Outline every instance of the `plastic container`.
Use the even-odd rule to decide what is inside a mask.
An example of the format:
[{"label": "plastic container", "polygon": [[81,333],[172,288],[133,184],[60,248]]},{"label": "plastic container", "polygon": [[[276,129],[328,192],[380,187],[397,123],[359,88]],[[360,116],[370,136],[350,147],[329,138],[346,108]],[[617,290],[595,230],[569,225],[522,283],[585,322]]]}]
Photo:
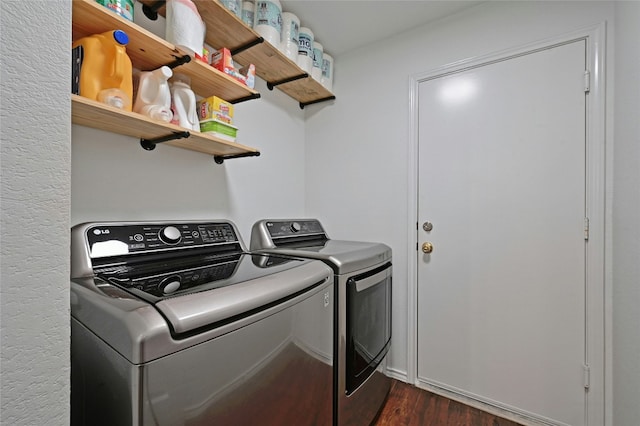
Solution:
[{"label": "plastic container", "polygon": [[172,80],[170,88],[171,92],[171,108],[173,112],[173,118],[172,123],[191,130],[200,131],[200,126],[196,103],[195,95],[190,86],[190,78],[182,74],[176,74]]},{"label": "plastic container", "polygon": [[298,50],[298,37],[300,25],[300,20],[295,14],[288,12],[284,12],[282,15],[283,25],[281,39],[280,49],[282,53],[294,62],[297,62]]},{"label": "plastic container", "polygon": [[131,61],[126,52],[126,45],[129,41],[126,33],[120,30],[115,30],[82,38],[73,43],[72,47],[83,51],[80,67],[78,86],[78,94],[89,99],[100,101],[99,96],[104,90],[117,89],[122,101],[123,109],[130,111],[133,97],[133,89],[132,66]]},{"label": "plastic container", "polygon": [[236,138],[238,128],[232,125],[213,119],[211,120],[207,120],[200,122],[200,128],[202,132],[213,135],[221,139],[233,142],[237,139]]},{"label": "plastic container", "polygon": [[332,91],[333,80],[334,62],[333,57],[326,53],[323,53],[323,60],[322,73],[321,77],[320,82],[327,90]]},{"label": "plastic container", "polygon": [[135,101],[133,111],[147,116],[157,121],[166,122],[171,122],[173,115],[171,111],[171,94],[168,82],[173,73],[169,67],[164,66],[153,71],[139,73],[136,78],[138,82]]},{"label": "plastic container", "polygon": [[246,0],[242,2],[241,19],[248,27],[252,28],[254,24],[255,5],[253,0]]},{"label": "plastic container", "polygon": [[313,46],[313,57],[312,70],[311,74],[312,78],[319,82],[320,82],[322,74],[323,56],[323,48],[322,44],[314,41]]},{"label": "plastic container", "polygon": [[298,46],[298,50],[297,63],[299,67],[305,71],[310,74],[312,73],[313,63],[313,52],[314,34],[309,28],[305,27],[301,27],[299,31]]},{"label": "plastic container", "polygon": [[242,4],[242,0],[220,0],[220,3],[227,9],[238,17],[241,17]]},{"label": "plastic container", "polygon": [[253,29],[267,41],[277,48],[279,48],[282,29],[282,8],[280,2],[277,0],[273,0],[269,1],[255,1],[254,24]]},{"label": "plastic container", "polygon": [[193,55],[201,55],[203,48],[206,29],[205,25],[194,3],[190,0],[168,0],[166,7],[166,40],[183,49]]},{"label": "plastic container", "polygon": [[111,10],[117,14],[133,22],[134,20],[134,0],[96,0],[96,2]]}]

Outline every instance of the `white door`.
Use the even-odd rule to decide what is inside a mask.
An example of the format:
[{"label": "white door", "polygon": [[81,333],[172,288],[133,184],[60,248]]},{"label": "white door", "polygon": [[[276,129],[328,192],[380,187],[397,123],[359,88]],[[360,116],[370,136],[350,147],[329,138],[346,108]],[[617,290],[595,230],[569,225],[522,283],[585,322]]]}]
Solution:
[{"label": "white door", "polygon": [[[584,383],[585,343],[585,109],[585,44],[582,40],[484,65],[420,82],[418,94],[419,120],[418,243],[431,242],[434,250],[428,255],[418,249],[418,381],[554,423],[585,425],[586,397]],[[430,232],[423,229],[424,221],[433,224]]]}]

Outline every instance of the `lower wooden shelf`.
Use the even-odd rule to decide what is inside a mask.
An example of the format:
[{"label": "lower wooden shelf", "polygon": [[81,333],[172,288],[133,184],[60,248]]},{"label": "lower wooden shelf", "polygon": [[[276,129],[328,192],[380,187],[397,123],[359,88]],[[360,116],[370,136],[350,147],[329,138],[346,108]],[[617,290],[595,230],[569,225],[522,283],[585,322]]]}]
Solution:
[{"label": "lower wooden shelf", "polygon": [[[143,115],[118,109],[81,96],[72,94],[72,123],[141,139],[152,139],[161,138],[171,134],[184,132],[186,129],[172,124],[156,122]],[[257,149],[221,139],[211,135],[189,130],[190,137],[163,142],[168,145],[212,155],[216,157],[251,156],[258,156],[259,152]]]}]

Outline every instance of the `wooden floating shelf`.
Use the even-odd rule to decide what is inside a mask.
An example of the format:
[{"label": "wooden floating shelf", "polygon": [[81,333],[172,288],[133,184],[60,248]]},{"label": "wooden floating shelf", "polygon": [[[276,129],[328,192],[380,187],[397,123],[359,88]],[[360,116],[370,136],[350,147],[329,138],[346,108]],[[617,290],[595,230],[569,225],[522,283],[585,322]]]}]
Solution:
[{"label": "wooden floating shelf", "polygon": [[[183,132],[187,129],[171,124],[154,121],[143,115],[126,111],[79,96],[72,94],[72,123],[141,139],[154,139],[177,133]],[[220,157],[252,154],[260,155],[257,149],[221,139],[211,135],[189,130],[191,136],[187,138],[174,140],[162,143]]]},{"label": "wooden floating shelf", "polygon": [[[308,74],[294,62],[267,41],[252,46],[243,50],[244,47],[256,42],[262,37],[216,0],[194,0],[201,16],[206,25],[207,31],[205,42],[217,49],[224,47],[228,48],[231,52],[239,51],[233,54],[233,59],[245,67],[253,62],[256,68],[256,75],[279,89],[297,101],[302,105],[335,98],[333,94],[318,82],[310,77],[303,78],[280,85],[275,85],[279,82]],[[156,0],[138,0],[149,7],[156,3]],[[163,5],[157,12],[164,16],[165,8]]]},{"label": "wooden floating shelf", "polygon": [[[92,35],[117,29],[123,30],[129,36],[129,42],[126,48],[134,67],[144,71],[153,70],[173,62],[177,59],[189,55],[187,53],[134,23],[123,18],[92,0],[73,0],[73,40]],[[232,103],[236,101],[259,97],[259,93],[207,64],[192,58],[190,62],[179,66],[173,72],[185,74],[191,78],[191,88],[198,95],[204,97],[215,95]]]}]

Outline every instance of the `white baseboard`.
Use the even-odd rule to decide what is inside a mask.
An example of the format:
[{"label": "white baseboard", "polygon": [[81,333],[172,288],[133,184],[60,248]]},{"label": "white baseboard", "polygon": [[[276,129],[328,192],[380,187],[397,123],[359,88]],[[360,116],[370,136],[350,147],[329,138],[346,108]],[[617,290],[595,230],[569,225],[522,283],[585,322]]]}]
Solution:
[{"label": "white baseboard", "polygon": [[385,374],[389,377],[403,382],[408,383],[407,371],[402,371],[395,369],[387,367],[385,370]]},{"label": "white baseboard", "polygon": [[415,385],[420,388],[486,412],[521,424],[525,426],[569,426],[563,423],[559,423],[550,419],[539,417],[534,414],[512,408],[490,400],[486,400],[458,389],[453,389],[443,385],[430,383],[417,379]]}]

